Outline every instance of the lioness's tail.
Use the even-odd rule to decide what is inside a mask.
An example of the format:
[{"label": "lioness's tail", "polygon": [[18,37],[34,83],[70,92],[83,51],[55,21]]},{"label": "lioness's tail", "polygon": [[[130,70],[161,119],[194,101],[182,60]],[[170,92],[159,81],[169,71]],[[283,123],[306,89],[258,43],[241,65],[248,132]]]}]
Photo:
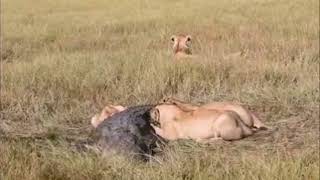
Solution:
[{"label": "lioness's tail", "polygon": [[266,130],[271,128],[262,123],[258,117],[253,113],[251,113],[251,114],[253,121],[253,126],[258,129],[262,130]]}]

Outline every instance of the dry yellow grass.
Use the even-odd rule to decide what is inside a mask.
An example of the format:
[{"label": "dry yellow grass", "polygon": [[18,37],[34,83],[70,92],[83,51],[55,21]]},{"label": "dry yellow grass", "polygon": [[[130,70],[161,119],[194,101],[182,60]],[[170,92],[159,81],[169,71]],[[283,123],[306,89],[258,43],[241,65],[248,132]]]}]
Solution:
[{"label": "dry yellow grass", "polygon": [[[163,179],[319,179],[319,0],[275,0],[261,1],[253,0],[213,1],[203,0],[149,1],[145,0],[131,1],[73,0],[65,1],[34,0],[30,1],[4,0],[1,4],[1,36],[2,40],[1,55],[0,158],[0,179]],[[85,139],[90,132],[90,118],[106,104],[136,105],[154,102],[169,94],[194,103],[228,100],[240,102],[259,114],[265,123],[277,129],[271,132],[264,132],[238,142],[222,143],[206,146],[187,141],[170,143],[163,153],[155,158],[159,163],[142,164],[117,157],[113,159],[103,159],[92,153],[80,153],[72,151],[73,140]],[[170,45],[170,36],[177,33],[187,33],[193,36],[193,53],[199,55],[194,60],[202,63],[172,64]],[[243,56],[225,59],[226,55],[242,51]]]}]

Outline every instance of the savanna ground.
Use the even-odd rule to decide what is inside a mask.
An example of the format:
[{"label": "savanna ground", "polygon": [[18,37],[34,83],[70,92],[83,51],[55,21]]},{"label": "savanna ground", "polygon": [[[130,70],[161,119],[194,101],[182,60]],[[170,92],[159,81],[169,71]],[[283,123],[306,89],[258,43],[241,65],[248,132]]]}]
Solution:
[{"label": "savanna ground", "polygon": [[[23,179],[28,180],[43,179],[213,179],[319,179],[319,4],[319,0],[269,0],[265,1],[249,0],[173,0],[154,1],[140,0],[135,1],[97,0],[55,0],[1,0],[1,36],[2,40],[1,55],[0,164],[0,180]],[[210,145],[203,145],[188,141],[171,142],[151,163],[142,163],[116,156],[110,159],[103,159],[97,154],[76,151],[73,145],[78,140],[86,139],[92,130],[89,123],[90,118],[106,104],[136,105],[153,103],[165,96],[175,96],[190,102],[199,103],[228,100],[242,103],[260,116],[263,121],[273,129],[236,142],[220,142]],[[180,33],[190,33],[193,37],[193,53],[199,55],[194,61],[202,63],[190,63],[172,64],[170,47],[170,35]],[[237,51],[243,52],[241,56],[228,59],[222,58]]]}]

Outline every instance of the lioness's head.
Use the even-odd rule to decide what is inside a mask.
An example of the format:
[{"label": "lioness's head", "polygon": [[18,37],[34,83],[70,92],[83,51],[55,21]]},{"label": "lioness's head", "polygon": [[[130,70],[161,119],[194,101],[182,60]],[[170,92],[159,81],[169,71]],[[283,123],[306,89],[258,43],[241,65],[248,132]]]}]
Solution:
[{"label": "lioness's head", "polygon": [[190,35],[174,35],[170,37],[173,44],[173,52],[175,57],[179,58],[179,56],[187,55],[191,55],[191,39],[192,39]]},{"label": "lioness's head", "polygon": [[120,112],[126,109],[126,108],[120,105],[115,106],[113,105],[107,105],[102,111],[100,114],[96,114],[93,118],[92,116],[91,123],[94,128],[98,127],[99,124],[109,117],[115,114],[116,113]]},{"label": "lioness's head", "polygon": [[164,123],[170,122],[177,119],[177,116],[179,116],[181,112],[182,112],[180,108],[173,104],[159,104],[150,111],[151,121],[152,124],[159,127]]}]

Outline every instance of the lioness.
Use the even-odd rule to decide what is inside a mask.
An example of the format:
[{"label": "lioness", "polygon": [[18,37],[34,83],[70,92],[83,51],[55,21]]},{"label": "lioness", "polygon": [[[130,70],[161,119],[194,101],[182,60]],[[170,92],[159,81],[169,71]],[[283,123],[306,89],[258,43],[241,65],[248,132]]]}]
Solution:
[{"label": "lioness", "polygon": [[127,108],[120,105],[115,105],[117,106],[111,105],[107,105],[101,112],[100,114],[96,114],[96,115],[92,117],[91,122],[91,123],[94,128],[98,128],[96,127],[107,118],[115,114],[116,113],[120,112],[126,109]]},{"label": "lioness", "polygon": [[180,34],[182,35],[175,35],[171,36],[171,40],[173,43],[173,49],[174,59],[176,60],[187,57],[191,57],[192,54],[191,49],[191,36],[189,35],[184,35]]},{"label": "lioness", "polygon": [[214,102],[210,103],[200,106],[196,106],[182,101],[171,97],[167,97],[163,99],[162,98],[161,103],[169,103],[177,105],[177,106],[186,111],[202,109],[217,110],[223,111],[225,110],[230,111],[234,111],[247,126],[251,128],[262,129],[268,129],[268,127],[261,122],[257,116],[242,106],[241,105],[229,102]]},{"label": "lioness", "polygon": [[160,104],[151,110],[151,115],[152,119],[151,123],[156,122],[160,124],[160,128],[153,124],[153,127],[157,134],[168,140],[185,139],[193,139],[199,142],[210,142],[217,139],[230,140],[237,140],[248,136],[253,134],[252,129],[247,126],[241,119],[238,114],[233,111],[223,110],[215,110],[203,108],[199,108],[194,110],[184,110],[174,104]]}]

